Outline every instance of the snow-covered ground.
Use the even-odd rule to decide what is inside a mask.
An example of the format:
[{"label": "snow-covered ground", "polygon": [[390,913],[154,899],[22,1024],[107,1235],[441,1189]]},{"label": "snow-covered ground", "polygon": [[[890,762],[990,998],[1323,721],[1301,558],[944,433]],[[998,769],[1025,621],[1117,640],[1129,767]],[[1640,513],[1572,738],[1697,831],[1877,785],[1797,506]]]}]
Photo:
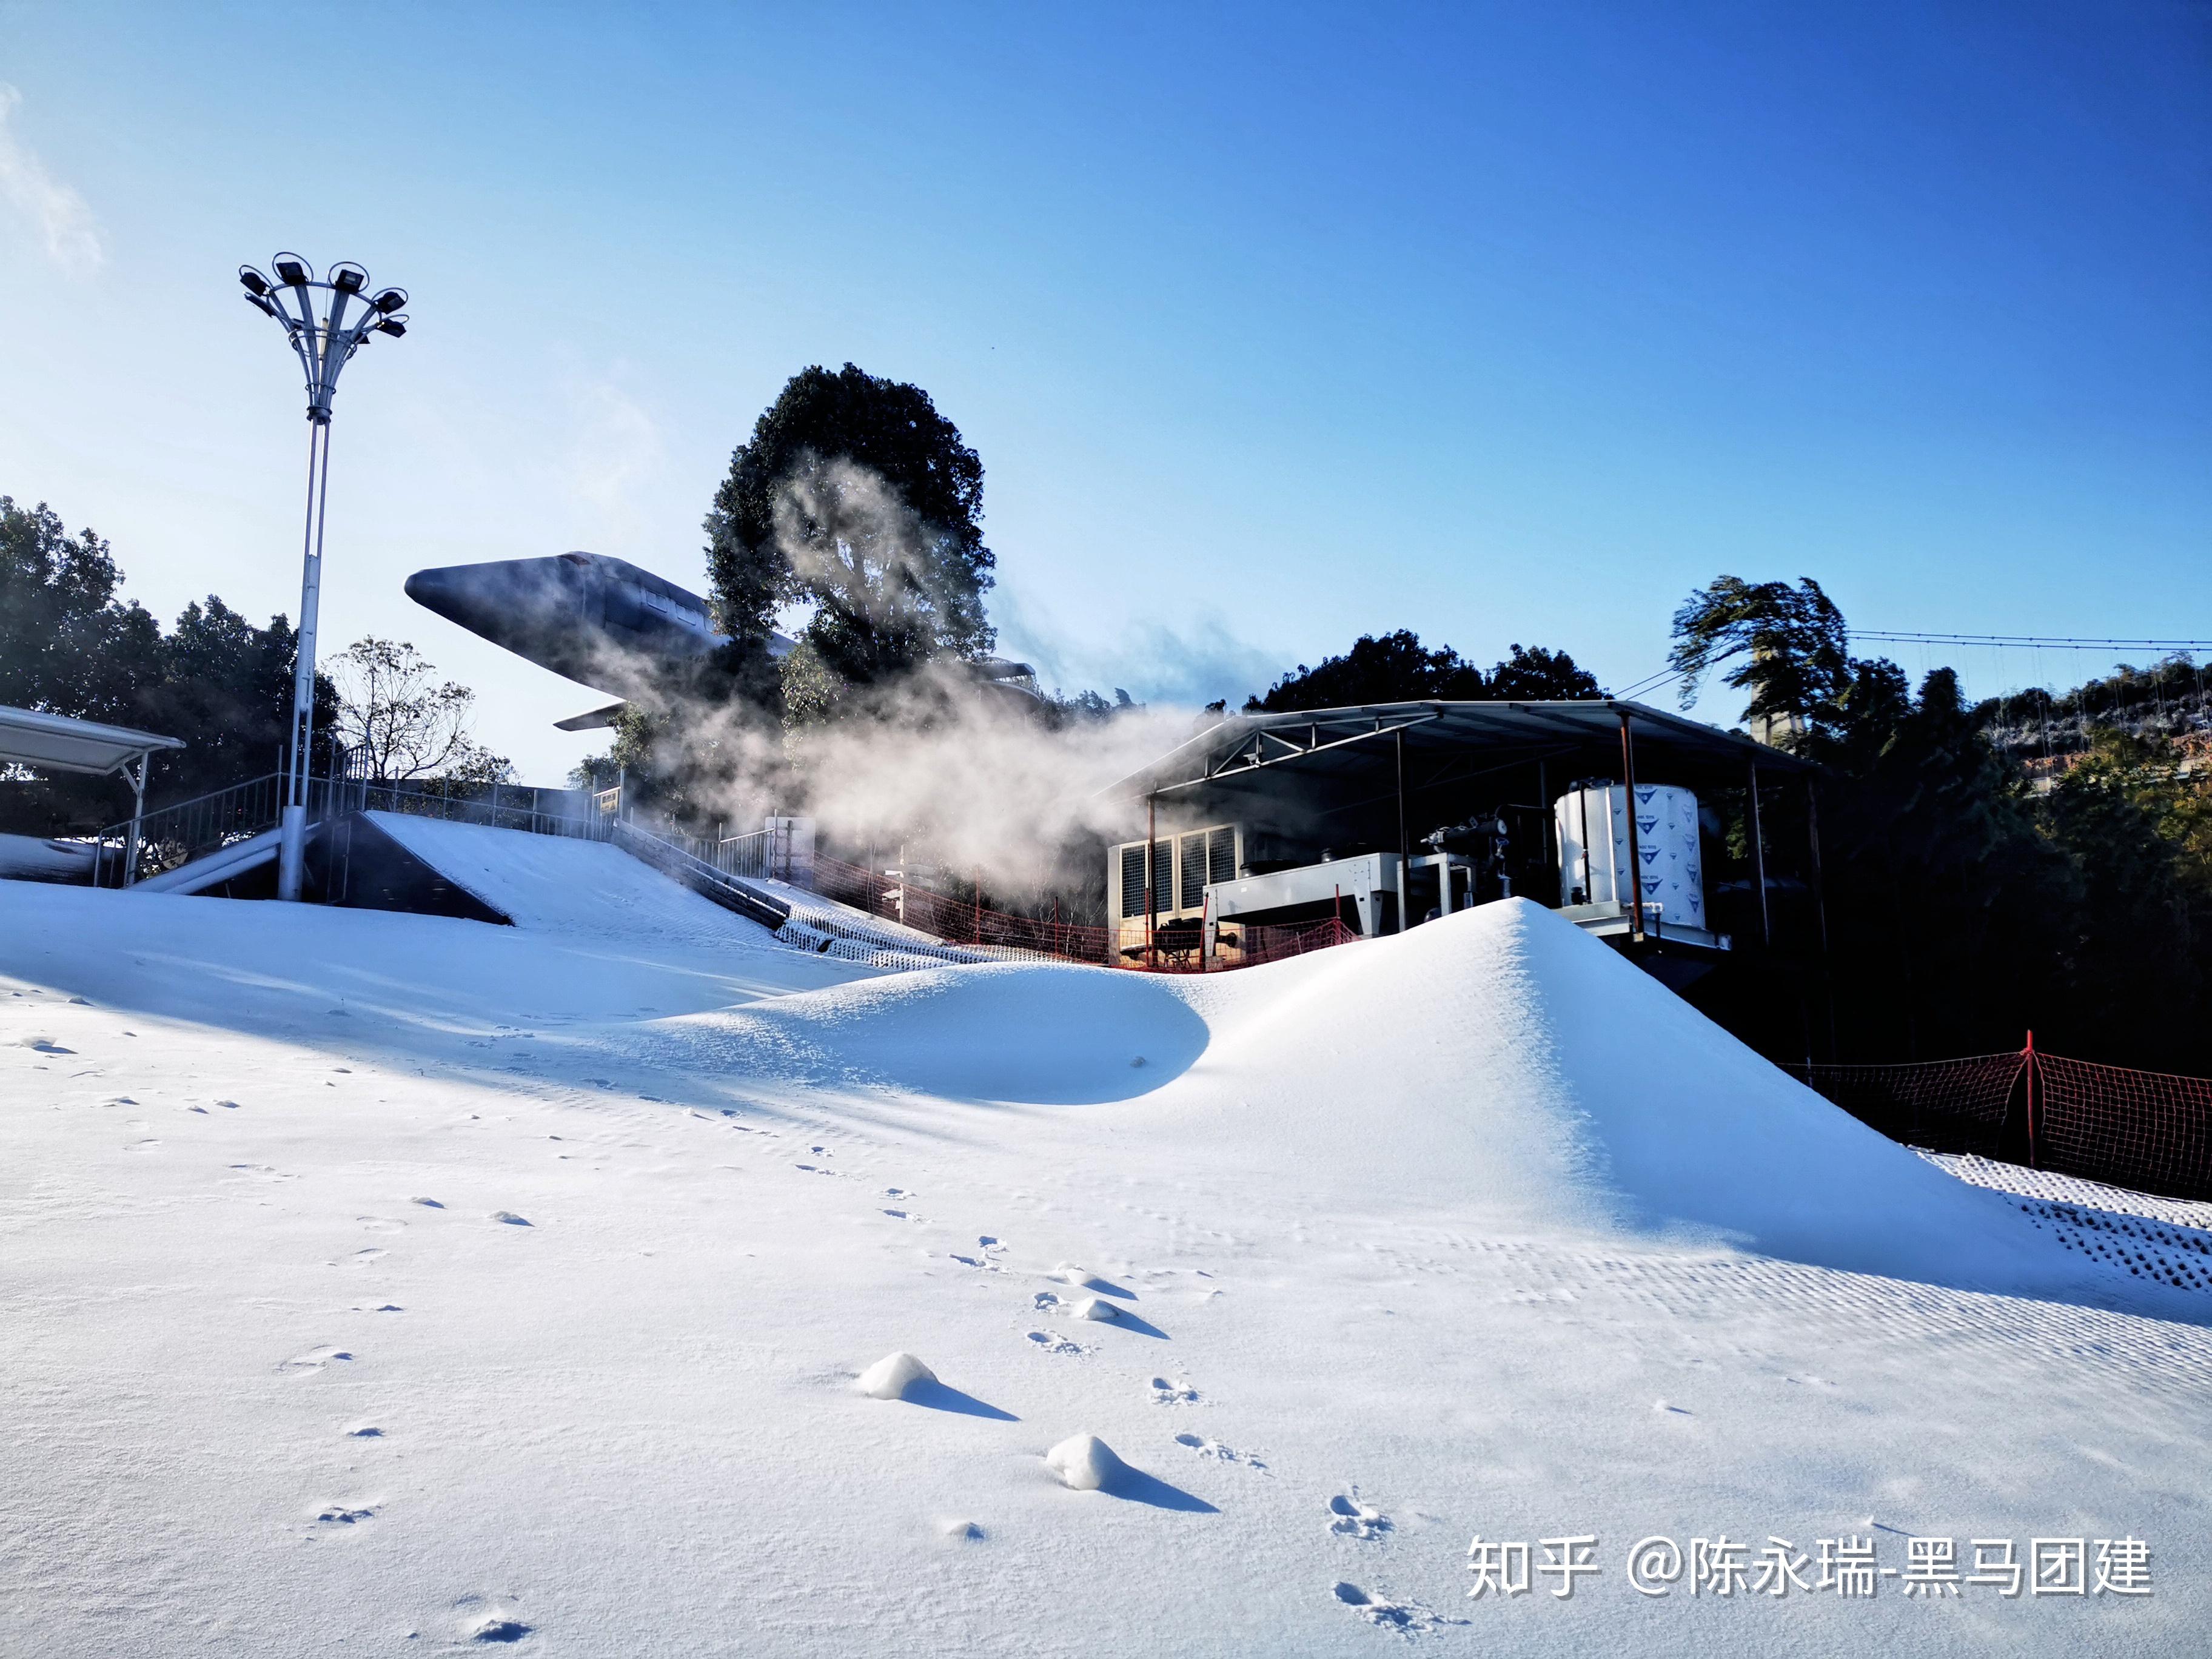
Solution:
[{"label": "snow-covered ground", "polygon": [[[1596,943],[1525,902],[1492,905],[1389,939],[1204,981],[1016,965],[884,975],[789,950],[606,848],[440,825],[449,874],[474,860],[519,926],[0,883],[0,1652],[95,1656],[515,1650],[578,1655],[1053,1655],[2187,1653],[2206,1620],[2209,1218],[2170,1206],[2142,1220],[2110,1189],[2002,1191],[1881,1140],[1763,1063]],[[2148,1540],[2150,1595],[1904,1594],[1911,1539],[2002,1540],[2072,1538]],[[1727,1537],[1753,1571],[1778,1537],[1817,1582],[1820,1540],[1871,1540],[1875,1594],[1629,1582],[1632,1545]],[[1474,1540],[1595,1540],[1572,1595],[1468,1596]]]}]

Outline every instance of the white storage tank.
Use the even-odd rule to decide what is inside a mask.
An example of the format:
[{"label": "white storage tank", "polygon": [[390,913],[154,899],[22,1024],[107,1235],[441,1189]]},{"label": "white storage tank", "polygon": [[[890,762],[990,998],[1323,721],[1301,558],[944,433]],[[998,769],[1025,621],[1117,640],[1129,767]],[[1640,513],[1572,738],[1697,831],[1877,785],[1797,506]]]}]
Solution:
[{"label": "white storage tank", "polygon": [[[1638,879],[1646,908],[1656,907],[1661,923],[1707,928],[1703,892],[1698,802],[1692,792],[1678,787],[1638,783],[1634,789],[1637,849],[1642,866]],[[1629,904],[1633,894],[1627,878],[1631,863],[1627,787],[1615,783],[1591,783],[1560,796],[1555,806],[1560,856],[1560,902],[1571,904],[1575,888],[1584,888],[1587,902]]]}]

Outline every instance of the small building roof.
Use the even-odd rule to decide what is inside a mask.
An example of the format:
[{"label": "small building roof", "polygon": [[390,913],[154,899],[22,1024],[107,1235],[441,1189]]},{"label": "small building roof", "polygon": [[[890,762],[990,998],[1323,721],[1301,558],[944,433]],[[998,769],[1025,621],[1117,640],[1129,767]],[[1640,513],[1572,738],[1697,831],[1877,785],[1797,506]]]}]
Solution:
[{"label": "small building roof", "polygon": [[1100,793],[1109,799],[1131,800],[1199,791],[1225,795],[1273,786],[1279,768],[1288,767],[1310,786],[1333,781],[1349,785],[1374,781],[1376,769],[1394,769],[1401,733],[1409,773],[1416,765],[1434,781],[1441,769],[1465,763],[1468,775],[1543,762],[1559,765],[1556,777],[1617,775],[1620,763],[1622,719],[1628,718],[1639,780],[1687,785],[1741,783],[1750,764],[1801,775],[1814,769],[1809,763],[1746,737],[1631,701],[1607,698],[1558,702],[1408,702],[1364,704],[1323,710],[1231,714]]},{"label": "small building roof", "polygon": [[16,763],[66,771],[97,775],[112,774],[151,752],[187,746],[179,738],[18,707],[0,706],[0,763]]}]

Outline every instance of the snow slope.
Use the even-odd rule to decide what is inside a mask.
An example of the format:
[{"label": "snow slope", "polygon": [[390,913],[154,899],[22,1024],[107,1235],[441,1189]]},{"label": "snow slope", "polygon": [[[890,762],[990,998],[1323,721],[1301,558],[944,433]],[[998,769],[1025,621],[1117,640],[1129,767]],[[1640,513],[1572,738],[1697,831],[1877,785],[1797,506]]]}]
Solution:
[{"label": "snow slope", "polygon": [[[188,1654],[516,1650],[577,1654],[1368,1654],[1413,1644],[1440,1653],[2185,1652],[2203,1621],[2212,1301],[2064,1247],[2054,1209],[1970,1183],[1869,1133],[1771,1069],[1597,944],[1524,902],[1488,906],[1392,939],[1205,981],[1003,965],[879,976],[772,945],[601,933],[549,900],[537,928],[0,884],[0,1361],[12,1407],[0,1472],[0,1652]],[[1867,1537],[1902,1567],[1908,1536],[2148,1538],[2152,1595],[1943,1599],[1638,1595],[1621,1572],[1637,1539]],[[1465,1599],[1468,1540],[1595,1534],[1601,1573],[1572,1596]],[[900,1352],[935,1375],[887,1401],[856,1392],[860,1373]]]},{"label": "snow slope", "polygon": [[368,819],[405,848],[525,928],[604,937],[646,939],[663,946],[718,949],[733,943],[767,944],[768,931],[665,877],[631,854],[609,843],[585,839],[528,834],[404,814],[372,811]]}]

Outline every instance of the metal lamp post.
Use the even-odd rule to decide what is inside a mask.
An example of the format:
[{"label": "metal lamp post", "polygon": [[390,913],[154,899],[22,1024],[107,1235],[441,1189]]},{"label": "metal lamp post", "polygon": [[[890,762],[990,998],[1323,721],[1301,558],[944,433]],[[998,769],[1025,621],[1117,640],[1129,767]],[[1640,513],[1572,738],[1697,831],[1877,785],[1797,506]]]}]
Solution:
[{"label": "metal lamp post", "polygon": [[247,301],[282,325],[305,371],[310,437],[302,589],[292,717],[281,830],[278,897],[296,902],[302,892],[316,657],[316,642],[332,398],[342,368],[374,332],[399,337],[406,333],[405,291],[392,287],[371,295],[368,272],[349,261],[335,264],[319,282],[311,266],[296,254],[279,253],[271,261],[274,280],[252,266],[242,266],[238,274]]}]

